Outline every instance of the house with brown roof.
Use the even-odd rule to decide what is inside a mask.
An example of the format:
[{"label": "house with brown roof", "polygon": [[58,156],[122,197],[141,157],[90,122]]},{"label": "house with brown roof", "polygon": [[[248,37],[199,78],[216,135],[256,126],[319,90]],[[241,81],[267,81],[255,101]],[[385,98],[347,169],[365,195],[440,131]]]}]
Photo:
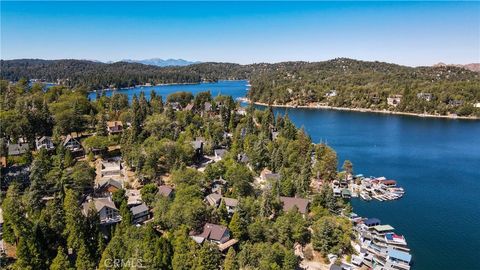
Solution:
[{"label": "house with brown roof", "polygon": [[123,132],[123,123],[120,121],[108,121],[107,124],[107,129],[108,133],[112,135],[113,134],[117,134]]},{"label": "house with brown roof", "polygon": [[200,244],[204,242],[205,240],[213,242],[217,244],[222,244],[230,240],[230,232],[228,228],[224,226],[210,223],[206,223],[203,228],[203,231],[199,234],[192,233],[190,236],[196,242]]},{"label": "house with brown roof", "polygon": [[166,185],[162,185],[158,187],[158,194],[165,197],[171,198],[173,194],[173,188],[170,187]]},{"label": "house with brown roof", "polygon": [[291,210],[295,207],[297,208],[299,212],[305,215],[308,211],[308,206],[309,202],[307,199],[291,197],[286,197],[280,196],[280,198],[279,198],[283,205],[283,211],[287,212]]}]

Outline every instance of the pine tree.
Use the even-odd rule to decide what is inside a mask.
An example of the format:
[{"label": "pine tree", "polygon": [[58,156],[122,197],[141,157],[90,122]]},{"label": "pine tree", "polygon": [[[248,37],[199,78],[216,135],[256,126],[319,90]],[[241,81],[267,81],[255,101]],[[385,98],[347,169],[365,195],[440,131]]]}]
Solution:
[{"label": "pine tree", "polygon": [[238,270],[239,268],[236,257],[236,253],[234,249],[235,248],[230,247],[228,251],[224,261],[223,268],[225,270]]},{"label": "pine tree", "polygon": [[228,226],[233,235],[233,237],[239,240],[243,239],[243,238],[245,234],[245,226],[242,221],[242,220],[238,211],[234,213],[230,222],[229,226]]},{"label": "pine tree", "polygon": [[211,270],[220,269],[221,261],[221,254],[218,248],[215,244],[205,241],[202,245],[202,247],[198,250],[195,265],[195,269],[198,270]]},{"label": "pine tree", "polygon": [[71,268],[70,263],[66,254],[65,253],[64,248],[60,246],[58,249],[57,255],[56,256],[52,262],[50,266],[50,270],[67,270]]},{"label": "pine tree", "polygon": [[42,206],[41,198],[45,195],[45,191],[47,187],[46,179],[45,178],[51,167],[51,161],[48,155],[47,150],[42,148],[32,164],[31,168],[30,177],[31,184],[30,185],[28,195],[28,206],[34,211],[39,211]]},{"label": "pine tree", "polygon": [[67,247],[78,251],[81,246],[85,238],[85,221],[84,217],[80,211],[78,203],[77,196],[73,190],[68,189],[65,196],[64,203],[65,221],[66,221],[64,234],[67,238]]},{"label": "pine tree", "polygon": [[99,136],[106,136],[108,135],[107,126],[107,121],[104,113],[101,113],[100,116],[100,118],[96,125],[96,135]]},{"label": "pine tree", "polygon": [[94,261],[91,256],[85,244],[82,242],[79,249],[78,248],[77,256],[75,264],[75,266],[77,270],[90,270],[95,269],[96,266]]}]

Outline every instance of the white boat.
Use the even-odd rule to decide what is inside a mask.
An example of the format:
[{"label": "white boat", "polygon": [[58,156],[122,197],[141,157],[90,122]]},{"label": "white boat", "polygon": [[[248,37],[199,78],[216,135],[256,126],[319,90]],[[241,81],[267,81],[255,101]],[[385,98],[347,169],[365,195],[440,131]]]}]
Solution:
[{"label": "white boat", "polygon": [[372,200],[372,199],[367,193],[363,192],[361,192],[360,195],[361,198],[368,201]]}]

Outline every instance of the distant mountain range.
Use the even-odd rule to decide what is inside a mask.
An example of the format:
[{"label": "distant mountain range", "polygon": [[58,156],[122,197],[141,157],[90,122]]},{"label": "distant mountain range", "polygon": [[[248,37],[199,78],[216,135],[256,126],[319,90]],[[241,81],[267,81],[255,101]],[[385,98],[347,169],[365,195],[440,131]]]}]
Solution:
[{"label": "distant mountain range", "polygon": [[[168,59],[153,58],[149,59],[139,60],[125,59],[121,60],[118,62],[138,63],[148,65],[163,67],[172,66],[189,66],[187,65],[202,63],[199,61],[189,61],[182,59]],[[115,61],[110,61],[106,63],[112,63]]]},{"label": "distant mountain range", "polygon": [[452,66],[464,68],[475,72],[480,72],[480,63],[472,63],[463,65],[461,64],[447,64],[440,62],[432,66],[435,67],[441,67]]}]

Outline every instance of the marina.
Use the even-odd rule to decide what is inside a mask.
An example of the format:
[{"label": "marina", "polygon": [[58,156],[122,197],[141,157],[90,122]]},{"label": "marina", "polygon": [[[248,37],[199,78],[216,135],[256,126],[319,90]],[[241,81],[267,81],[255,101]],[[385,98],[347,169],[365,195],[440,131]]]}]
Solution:
[{"label": "marina", "polygon": [[403,197],[405,193],[403,188],[397,186],[397,182],[394,180],[389,180],[384,177],[365,177],[361,175],[351,176],[347,177],[347,179],[338,181],[339,180],[333,181],[332,185],[334,196],[346,198],[355,197],[359,197],[363,200],[370,201],[374,199],[378,201],[388,201],[397,200]]}]

